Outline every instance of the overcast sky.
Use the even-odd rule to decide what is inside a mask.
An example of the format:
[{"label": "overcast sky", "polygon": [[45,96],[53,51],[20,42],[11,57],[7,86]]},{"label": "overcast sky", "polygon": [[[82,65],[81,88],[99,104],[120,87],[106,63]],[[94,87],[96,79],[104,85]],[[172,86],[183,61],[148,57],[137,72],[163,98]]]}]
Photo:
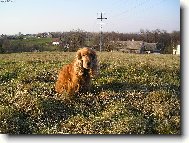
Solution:
[{"label": "overcast sky", "polygon": [[154,30],[157,29],[166,30],[167,32],[171,32],[174,30],[180,30],[180,0],[12,0],[12,2],[2,2],[2,0],[0,2],[0,34],[17,34],[20,32],[24,34],[30,33],[49,32],[60,32],[81,29],[85,31],[96,32],[100,30],[99,25],[100,21],[96,18],[100,16],[99,12],[104,12],[103,16],[108,18],[107,20],[103,20],[104,24],[103,27],[103,31],[128,32],[138,32],[142,29]]}]

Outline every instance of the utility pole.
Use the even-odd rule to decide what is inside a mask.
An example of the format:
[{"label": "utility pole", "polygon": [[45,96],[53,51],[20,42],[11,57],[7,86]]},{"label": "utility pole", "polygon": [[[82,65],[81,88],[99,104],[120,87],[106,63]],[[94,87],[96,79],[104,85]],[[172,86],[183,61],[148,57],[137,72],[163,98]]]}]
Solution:
[{"label": "utility pole", "polygon": [[[102,27],[103,23],[100,23],[100,53],[102,51],[102,47],[103,43],[102,42],[103,38],[102,35],[103,37]],[[108,19],[102,16],[103,13],[101,11],[101,16],[96,19],[100,19],[102,21],[104,19]]]}]

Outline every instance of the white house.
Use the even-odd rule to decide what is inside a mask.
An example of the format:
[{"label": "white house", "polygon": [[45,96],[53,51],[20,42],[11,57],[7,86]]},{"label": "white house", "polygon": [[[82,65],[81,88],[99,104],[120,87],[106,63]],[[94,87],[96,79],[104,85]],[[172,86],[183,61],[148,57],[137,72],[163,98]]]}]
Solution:
[{"label": "white house", "polygon": [[173,48],[173,55],[180,55],[180,45],[176,45],[178,46],[175,48]]},{"label": "white house", "polygon": [[52,45],[59,45],[61,43],[57,42],[52,42]]}]

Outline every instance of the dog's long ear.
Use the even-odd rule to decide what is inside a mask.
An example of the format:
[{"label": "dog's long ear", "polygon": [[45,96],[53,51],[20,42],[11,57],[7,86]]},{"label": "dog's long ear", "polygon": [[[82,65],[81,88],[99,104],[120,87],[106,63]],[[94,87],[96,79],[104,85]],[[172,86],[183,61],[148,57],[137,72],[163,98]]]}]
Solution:
[{"label": "dog's long ear", "polygon": [[98,63],[97,56],[95,51],[92,51],[91,55],[92,57],[91,56],[92,60],[92,67],[90,71],[90,76],[93,77],[98,75],[99,68]]},{"label": "dog's long ear", "polygon": [[79,49],[76,54],[76,58],[77,60],[81,60],[82,56],[81,58],[81,51]]},{"label": "dog's long ear", "polygon": [[74,69],[77,75],[82,75],[83,73],[84,68],[83,70],[83,64],[80,50],[78,50],[76,54],[76,57],[74,65]]}]

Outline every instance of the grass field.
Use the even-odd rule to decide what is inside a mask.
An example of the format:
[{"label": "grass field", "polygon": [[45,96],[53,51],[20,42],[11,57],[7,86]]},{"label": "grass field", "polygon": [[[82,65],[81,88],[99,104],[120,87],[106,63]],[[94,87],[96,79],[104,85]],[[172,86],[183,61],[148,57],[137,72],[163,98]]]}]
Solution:
[{"label": "grass field", "polygon": [[181,93],[180,82],[181,78],[180,67],[180,57],[171,55],[148,55],[128,54],[115,52],[109,53],[103,52],[98,54],[100,69],[100,75],[92,81],[92,92],[85,95],[79,95],[73,99],[69,100],[68,96],[55,93],[54,86],[59,69],[64,65],[72,61],[75,53],[53,52],[43,52],[41,53],[0,54],[0,132],[11,134],[181,134]]}]

